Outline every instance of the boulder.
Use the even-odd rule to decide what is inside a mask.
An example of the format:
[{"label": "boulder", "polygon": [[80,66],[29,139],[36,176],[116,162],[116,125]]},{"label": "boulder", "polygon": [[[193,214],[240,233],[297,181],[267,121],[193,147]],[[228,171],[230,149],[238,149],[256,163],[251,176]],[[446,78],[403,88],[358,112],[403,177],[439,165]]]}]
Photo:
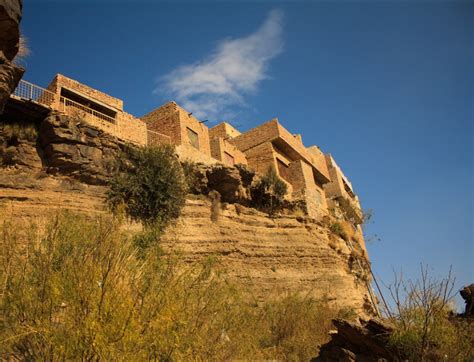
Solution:
[{"label": "boulder", "polygon": [[239,171],[235,168],[222,165],[213,165],[207,170],[208,189],[217,191],[221,196],[221,201],[224,202],[233,203],[246,198],[246,194]]},{"label": "boulder", "polygon": [[45,164],[49,173],[56,174],[61,174],[71,176],[85,183],[99,185],[105,185],[110,177],[111,162],[119,153],[123,144],[116,138],[76,118],[53,112],[41,122],[39,130],[39,141],[43,151]]},{"label": "boulder", "polygon": [[461,296],[464,300],[466,305],[465,304],[465,309],[464,316],[467,317],[474,317],[474,283],[465,287],[459,291],[459,292]]},{"label": "boulder", "polygon": [[333,323],[337,329],[337,332],[331,335],[331,340],[320,348],[320,354],[312,361],[370,361],[397,360],[396,354],[388,347],[388,341],[393,329],[389,324],[379,319],[371,319],[367,321],[362,320],[358,323],[340,319],[334,319]]}]

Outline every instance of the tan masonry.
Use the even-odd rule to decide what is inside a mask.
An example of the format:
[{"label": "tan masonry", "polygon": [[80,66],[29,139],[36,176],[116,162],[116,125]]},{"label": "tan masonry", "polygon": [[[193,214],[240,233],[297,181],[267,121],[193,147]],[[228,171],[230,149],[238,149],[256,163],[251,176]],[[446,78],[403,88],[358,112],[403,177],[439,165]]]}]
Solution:
[{"label": "tan masonry", "polygon": [[220,161],[225,164],[229,165],[242,164],[247,165],[246,155],[235,146],[231,141],[231,139],[242,134],[227,122],[223,122],[209,129],[211,152],[212,157]]},{"label": "tan masonry", "polygon": [[141,118],[147,125],[150,130],[163,134],[170,137],[171,143],[177,146],[177,152],[181,159],[188,159],[195,162],[214,163],[218,161],[211,158],[210,142],[209,137],[209,130],[207,126],[196,118],[190,113],[172,101],[148,113]]},{"label": "tan masonry", "polygon": [[277,119],[273,119],[246,132],[242,133],[227,122],[220,123],[210,129],[186,110],[173,101],[169,102],[139,118],[137,118],[123,110],[123,101],[87,86],[58,73],[47,88],[48,97],[40,96],[39,101],[56,110],[79,116],[86,121],[109,133],[125,141],[140,145],[147,145],[167,143],[175,145],[179,158],[210,164],[215,163],[223,163],[228,165],[241,164],[247,165],[263,176],[271,166],[287,184],[290,198],[303,200],[308,214],[312,217],[327,213],[330,208],[350,210],[355,227],[363,220],[358,197],[354,193],[350,182],[330,154],[325,155],[317,146],[304,147],[301,135],[293,135],[281,125]]},{"label": "tan masonry", "polygon": [[53,109],[58,110],[71,115],[78,115],[86,121],[111,134],[125,141],[143,145],[148,143],[147,129],[146,124],[142,121],[123,110],[123,101],[87,86],[77,81],[58,73],[46,89],[54,93],[54,102],[50,105]]},{"label": "tan masonry", "polygon": [[333,157],[328,153],[325,157],[328,167],[330,175],[331,181],[323,186],[326,193],[327,197],[330,202],[337,201],[341,199],[346,200],[350,207],[358,214],[362,217],[361,212],[361,208],[358,196],[353,191],[352,185],[335,161]]},{"label": "tan masonry", "polygon": [[248,165],[260,173],[266,173],[271,166],[275,169],[280,177],[290,186],[291,196],[296,199],[302,199],[305,203],[307,213],[312,216],[316,216],[327,213],[327,203],[323,185],[331,180],[324,155],[315,145],[307,149],[303,144],[300,136],[291,134],[279,123],[277,119],[273,119],[230,140],[247,156]]}]

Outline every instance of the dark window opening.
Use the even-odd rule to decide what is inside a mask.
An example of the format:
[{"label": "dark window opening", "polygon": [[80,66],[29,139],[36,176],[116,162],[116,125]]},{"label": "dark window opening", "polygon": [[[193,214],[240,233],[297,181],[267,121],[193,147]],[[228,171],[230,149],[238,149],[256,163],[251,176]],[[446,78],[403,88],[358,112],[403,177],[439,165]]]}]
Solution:
[{"label": "dark window opening", "polygon": [[344,180],[343,178],[342,182],[343,181],[344,188],[347,193],[348,193],[351,198],[354,198],[355,196],[355,195],[351,189]]},{"label": "dark window opening", "polygon": [[198,134],[191,129],[189,128],[187,128],[187,133],[189,141],[189,142],[194,148],[199,149],[199,139]]},{"label": "dark window opening", "polygon": [[111,109],[93,101],[93,100],[84,97],[74,92],[64,88],[61,88],[60,96],[71,100],[93,110],[101,113],[107,116],[115,119],[117,113]]},{"label": "dark window opening", "polygon": [[313,175],[314,181],[317,186],[321,188],[323,188],[323,184],[325,183],[325,179],[319,174],[319,172],[313,169]]},{"label": "dark window opening", "polygon": [[291,184],[291,176],[289,166],[287,165],[279,159],[277,157],[278,172],[280,176],[281,177],[285,180]]}]

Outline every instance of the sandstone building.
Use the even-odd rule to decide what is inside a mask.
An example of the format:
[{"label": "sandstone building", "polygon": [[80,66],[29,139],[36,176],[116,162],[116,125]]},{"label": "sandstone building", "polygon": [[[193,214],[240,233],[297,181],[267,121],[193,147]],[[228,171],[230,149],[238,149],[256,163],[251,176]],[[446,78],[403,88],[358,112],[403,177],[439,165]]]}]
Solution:
[{"label": "sandstone building", "polygon": [[323,185],[331,180],[323,153],[316,147],[309,149],[304,146],[300,137],[293,135],[280,125],[276,118],[233,138],[232,142],[246,155],[249,166],[259,173],[265,174],[272,166],[281,178],[288,184],[290,193],[294,197],[303,199],[306,204],[308,214],[314,216],[328,211]]},{"label": "sandstone building", "polygon": [[231,140],[235,137],[240,135],[240,132],[227,122],[222,122],[209,130],[211,146],[211,156],[225,164],[229,165],[242,164],[247,165],[247,157]]},{"label": "sandstone building", "polygon": [[265,174],[269,168],[274,168],[279,176],[286,182],[289,192],[287,197],[303,201],[308,215],[315,217],[327,214],[330,209],[341,208],[347,211],[355,225],[361,224],[362,218],[359,201],[353,190],[352,185],[336,163],[331,155],[326,155],[316,146],[305,147],[300,135],[294,135],[284,128],[276,118],[243,133],[225,121],[211,128],[173,101],[167,103],[138,118],[124,111],[123,101],[58,73],[45,90],[22,80],[13,96],[30,99],[50,108],[71,115],[78,115],[87,122],[124,141],[140,145],[170,143],[176,146],[177,153],[180,158],[208,164],[221,163],[228,165],[242,164],[247,165],[260,174]]}]

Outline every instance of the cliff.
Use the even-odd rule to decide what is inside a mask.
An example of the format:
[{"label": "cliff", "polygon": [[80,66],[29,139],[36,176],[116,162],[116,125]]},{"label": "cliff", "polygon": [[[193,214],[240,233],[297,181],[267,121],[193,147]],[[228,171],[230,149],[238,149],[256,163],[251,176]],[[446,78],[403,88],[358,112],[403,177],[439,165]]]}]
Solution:
[{"label": "cliff", "polygon": [[0,113],[1,113],[10,95],[15,89],[25,70],[20,66],[12,62],[19,50],[20,44],[20,32],[19,25],[21,20],[22,0],[1,0],[0,3]]},{"label": "cliff", "polygon": [[[244,168],[203,165],[197,168],[194,195],[189,195],[181,217],[176,224],[168,229],[162,240],[163,250],[180,252],[187,261],[192,262],[209,255],[216,255],[233,278],[243,284],[248,285],[258,300],[291,292],[308,293],[317,298],[326,298],[336,305],[353,309],[360,314],[373,313],[367,287],[368,273],[365,263],[355,264],[356,254],[347,242],[332,232],[327,219],[316,220],[291,210],[272,216],[248,206],[248,186],[254,176],[252,172]],[[24,219],[42,217],[59,209],[69,209],[88,214],[105,212],[104,203],[110,160],[117,156],[123,143],[76,118],[55,113],[37,114],[33,117],[18,113],[18,108],[7,107],[7,112],[0,117],[0,200],[14,216]],[[218,206],[206,194],[215,189],[223,196]],[[128,225],[131,231],[136,230],[139,225]]]}]

